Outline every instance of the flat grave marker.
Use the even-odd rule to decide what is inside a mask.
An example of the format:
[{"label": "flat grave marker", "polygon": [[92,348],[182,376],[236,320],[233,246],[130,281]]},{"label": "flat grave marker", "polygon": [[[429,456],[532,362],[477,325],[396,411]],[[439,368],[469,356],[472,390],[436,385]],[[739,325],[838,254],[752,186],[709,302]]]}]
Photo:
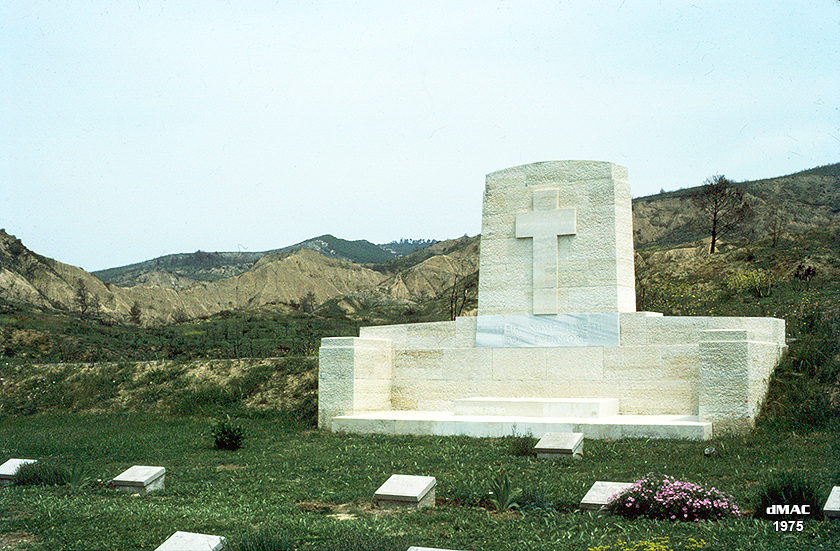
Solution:
[{"label": "flat grave marker", "polygon": [[14,477],[17,471],[22,465],[36,463],[38,460],[28,459],[20,459],[12,458],[0,465],[0,486],[8,486],[13,484]]},{"label": "flat grave marker", "polygon": [[164,488],[165,468],[158,466],[133,466],[111,480],[111,484],[119,490],[131,493],[143,493]]},{"label": "flat grave marker", "polygon": [[828,518],[835,519],[840,518],[840,486],[834,486],[823,508],[824,515]]},{"label": "flat grave marker", "polygon": [[374,497],[377,505],[384,507],[399,507],[418,508],[430,506],[434,506],[436,481],[435,477],[426,476],[404,475],[394,474],[377,490]]},{"label": "flat grave marker", "polygon": [[224,547],[224,539],[219,536],[177,531],[159,546],[154,551],[221,551]]},{"label": "flat grave marker", "polygon": [[573,457],[578,458],[582,457],[583,445],[583,433],[569,433],[549,432],[544,434],[535,447],[538,459],[552,459],[560,457]]},{"label": "flat grave marker", "polygon": [[408,549],[408,551],[458,551],[456,550],[452,550],[439,548],[435,548],[419,547],[413,546]]},{"label": "flat grave marker", "polygon": [[589,510],[598,510],[602,508],[612,496],[624,490],[632,485],[632,483],[624,482],[614,482],[596,481],[581,501],[579,508]]}]

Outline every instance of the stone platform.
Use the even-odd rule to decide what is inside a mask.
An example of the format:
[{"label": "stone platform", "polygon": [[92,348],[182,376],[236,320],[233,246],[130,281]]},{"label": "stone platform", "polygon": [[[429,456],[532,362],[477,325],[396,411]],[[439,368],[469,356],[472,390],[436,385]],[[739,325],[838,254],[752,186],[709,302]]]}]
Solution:
[{"label": "stone platform", "polygon": [[534,163],[490,173],[486,178],[482,215],[477,308],[476,315],[445,321],[359,328],[359,336],[322,338],[319,354],[318,385],[319,427],[330,430],[400,434],[467,434],[475,436],[555,432],[581,432],[588,438],[650,437],[706,439],[717,433],[750,429],[766,397],[771,373],[786,350],[785,321],[773,318],[696,316],[668,318],[657,312],[636,312],[632,204],[627,169],[609,162],[569,160]]},{"label": "stone platform", "polygon": [[[463,435],[475,437],[497,437],[529,434],[538,438],[549,432],[570,432],[583,433],[585,438],[596,439],[644,438],[707,439],[712,437],[712,422],[700,422],[696,416],[670,415],[615,415],[617,405],[611,400],[583,399],[579,400],[487,398],[472,398],[456,401],[455,412],[429,411],[381,411],[333,417],[331,429],[335,431],[370,434]],[[550,413],[557,411],[574,411],[576,415],[557,416]],[[534,414],[538,410],[549,414]]]}]

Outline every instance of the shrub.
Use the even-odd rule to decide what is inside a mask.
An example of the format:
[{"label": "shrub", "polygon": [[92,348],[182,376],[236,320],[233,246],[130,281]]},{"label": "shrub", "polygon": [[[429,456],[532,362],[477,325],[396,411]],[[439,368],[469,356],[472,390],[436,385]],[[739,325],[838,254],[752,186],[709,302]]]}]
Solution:
[{"label": "shrub", "polygon": [[772,291],[773,279],[772,274],[768,271],[759,269],[744,271],[738,271],[727,276],[724,281],[725,287],[733,293],[742,292],[751,294],[757,298],[762,298],[770,295]]},{"label": "shrub", "polygon": [[512,455],[520,457],[524,456],[531,457],[536,457],[535,447],[539,440],[531,435],[514,435],[506,437],[509,442],[509,450]]},{"label": "shrub", "polygon": [[54,486],[67,484],[70,473],[63,467],[41,461],[20,465],[13,478],[13,484],[20,485]]},{"label": "shrub", "polygon": [[612,497],[608,502],[605,509],[616,514],[629,518],[645,517],[650,519],[693,521],[706,520],[714,520],[729,516],[741,516],[741,512],[734,503],[732,497],[712,488],[708,489],[695,483],[680,481],[668,476],[659,477],[651,473],[637,481],[626,490]]},{"label": "shrub", "polygon": [[776,516],[767,514],[767,508],[772,505],[808,505],[811,513],[801,515],[791,514],[785,516],[785,520],[790,518],[815,519],[822,519],[821,501],[813,484],[798,473],[784,473],[765,482],[758,495],[754,514],[755,518],[779,520]]},{"label": "shrub", "polygon": [[241,426],[233,424],[229,418],[215,421],[210,430],[211,435],[214,439],[216,449],[221,449],[233,451],[237,450],[241,447],[244,436],[244,430]]}]

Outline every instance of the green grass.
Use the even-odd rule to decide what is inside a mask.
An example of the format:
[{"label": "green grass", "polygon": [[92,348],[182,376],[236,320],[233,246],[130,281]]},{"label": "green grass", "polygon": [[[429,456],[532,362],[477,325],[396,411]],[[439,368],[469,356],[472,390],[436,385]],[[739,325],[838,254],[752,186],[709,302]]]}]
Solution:
[{"label": "green grass", "polygon": [[[258,419],[236,419],[249,436],[236,452],[214,450],[210,418],[111,413],[107,414],[51,414],[0,418],[0,460],[12,457],[35,458],[57,464],[84,464],[91,481],[82,487],[0,487],[0,543],[15,538],[19,549],[54,550],[152,550],[176,530],[223,535],[233,544],[290,540],[300,550],[335,549],[338,541],[357,541],[351,549],[386,549],[386,542],[467,550],[631,549],[637,544],[659,541],[664,547],[650,549],[691,549],[702,538],[704,549],[830,549],[840,546],[840,526],[820,521],[806,521],[804,533],[776,534],[771,523],[745,518],[695,524],[595,516],[577,510],[577,503],[595,480],[631,481],[652,472],[710,485],[733,495],[741,509],[753,509],[766,479],[775,473],[794,472],[808,478],[824,503],[831,486],[840,483],[840,434],[830,431],[807,434],[763,432],[705,442],[641,440],[587,441],[584,459],[545,461],[511,455],[507,439],[475,439],[466,437],[372,436],[325,433],[293,424],[281,416]],[[439,505],[433,509],[382,514],[371,507],[373,492],[393,473],[436,476]],[[484,508],[492,477],[503,468],[514,486],[528,489],[546,505],[520,514]],[[105,487],[104,482],[134,464],[166,466],[166,489],[136,498]],[[702,453],[707,445],[714,445],[720,453],[711,459]]]}]

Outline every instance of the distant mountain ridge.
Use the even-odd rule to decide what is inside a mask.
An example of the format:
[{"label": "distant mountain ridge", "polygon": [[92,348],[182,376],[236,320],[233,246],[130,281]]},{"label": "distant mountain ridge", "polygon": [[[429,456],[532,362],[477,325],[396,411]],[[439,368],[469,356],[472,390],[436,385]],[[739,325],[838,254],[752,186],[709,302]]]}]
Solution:
[{"label": "distant mountain ridge", "polygon": [[374,244],[366,240],[349,241],[326,234],[287,247],[261,252],[240,251],[236,252],[207,252],[199,250],[194,253],[180,253],[167,255],[146,261],[124,266],[90,272],[103,282],[126,287],[137,285],[158,285],[176,288],[185,288],[199,281],[213,281],[239,275],[249,270],[261,259],[266,256],[279,257],[304,249],[313,250],[328,258],[347,261],[357,264],[380,264],[434,244],[434,240],[410,240],[404,239],[381,245]]},{"label": "distant mountain ridge", "polygon": [[[307,240],[308,247],[276,254],[265,253],[255,262],[234,264],[236,258],[229,253],[197,253],[186,255],[171,255],[150,261],[124,274],[144,283],[125,287],[103,281],[79,268],[44,257],[27,249],[19,239],[0,229],[0,308],[4,303],[92,317],[112,323],[139,323],[153,325],[207,317],[227,311],[254,310],[264,308],[297,309],[307,296],[315,306],[342,295],[367,297],[380,303],[401,303],[420,296],[433,297],[446,289],[437,284],[477,271],[477,237],[457,239],[455,247],[442,242],[425,248],[433,248],[432,256],[448,257],[441,261],[430,263],[423,250],[403,256],[405,269],[416,268],[404,280],[380,264],[364,264],[323,256],[327,254],[354,254],[357,258],[370,259],[373,244],[340,240],[336,238]],[[191,273],[209,273],[217,279],[200,281],[166,271],[174,265],[179,270],[192,267]],[[231,266],[242,272],[236,275],[218,278],[218,273]],[[376,253],[396,259],[391,252]],[[427,267],[415,267],[425,262]]]}]

